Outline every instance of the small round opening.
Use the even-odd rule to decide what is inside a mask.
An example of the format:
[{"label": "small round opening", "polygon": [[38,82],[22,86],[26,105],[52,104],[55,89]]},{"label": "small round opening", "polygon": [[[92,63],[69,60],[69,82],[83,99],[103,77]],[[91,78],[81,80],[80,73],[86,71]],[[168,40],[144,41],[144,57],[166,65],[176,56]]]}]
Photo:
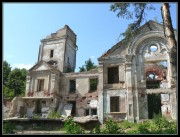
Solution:
[{"label": "small round opening", "polygon": [[151,45],[150,47],[150,51],[153,52],[157,51],[157,49],[158,49],[156,45]]}]

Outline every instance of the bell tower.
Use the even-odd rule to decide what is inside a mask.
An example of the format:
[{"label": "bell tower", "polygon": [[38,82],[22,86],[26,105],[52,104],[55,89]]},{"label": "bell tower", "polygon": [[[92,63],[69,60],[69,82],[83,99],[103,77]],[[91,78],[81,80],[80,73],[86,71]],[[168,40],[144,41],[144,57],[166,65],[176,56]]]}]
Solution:
[{"label": "bell tower", "polygon": [[76,65],[76,53],[77,49],[76,40],[76,34],[72,31],[68,25],[66,25],[61,29],[60,29],[54,33],[53,33],[49,35],[45,38],[41,40],[41,44],[39,48],[38,62],[40,62],[42,60],[48,63],[62,72],[66,73],[67,72],[74,72]]}]

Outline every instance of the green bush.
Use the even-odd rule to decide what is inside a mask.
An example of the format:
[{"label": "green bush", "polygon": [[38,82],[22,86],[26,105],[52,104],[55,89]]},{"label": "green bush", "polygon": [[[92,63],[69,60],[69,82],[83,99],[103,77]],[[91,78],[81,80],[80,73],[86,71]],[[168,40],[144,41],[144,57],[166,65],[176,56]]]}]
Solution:
[{"label": "green bush", "polygon": [[85,130],[82,128],[81,127],[81,126],[75,123],[73,119],[74,118],[69,118],[69,119],[65,121],[64,128],[66,133],[69,134],[85,134]]},{"label": "green bush", "polygon": [[135,124],[126,120],[123,121],[118,124],[120,128],[125,129],[131,128],[134,127]]},{"label": "green bush", "polygon": [[149,129],[150,129],[150,122],[148,121],[144,121],[144,122],[139,124],[138,126],[138,130],[140,134],[150,134],[151,133]]},{"label": "green bush", "polygon": [[15,134],[16,132],[15,133],[16,128],[16,125],[15,124],[10,122],[7,122],[3,124],[3,134]]},{"label": "green bush", "polygon": [[110,118],[108,118],[108,119],[105,123],[103,130],[102,128],[102,133],[105,134],[120,134],[124,133],[122,129],[118,126],[118,123],[114,121]]},{"label": "green bush", "polygon": [[163,129],[163,134],[177,134],[177,123],[174,121],[170,122],[169,121],[169,125],[164,131]]},{"label": "green bush", "polygon": [[151,120],[149,120],[139,124],[138,129],[139,133],[142,134],[176,134],[177,132],[177,126],[175,121],[171,122],[170,122],[165,118],[160,115],[154,115],[153,119]]},{"label": "green bush", "polygon": [[101,129],[99,124],[96,124],[95,128],[93,128],[93,130],[89,133],[92,134],[100,134],[101,133]]}]

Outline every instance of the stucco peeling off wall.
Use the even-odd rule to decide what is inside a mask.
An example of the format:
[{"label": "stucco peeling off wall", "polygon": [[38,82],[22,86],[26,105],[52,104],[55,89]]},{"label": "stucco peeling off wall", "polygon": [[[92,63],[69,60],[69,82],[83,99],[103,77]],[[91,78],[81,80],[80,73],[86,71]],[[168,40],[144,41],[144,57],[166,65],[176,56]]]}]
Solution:
[{"label": "stucco peeling off wall", "polygon": [[89,106],[93,108],[97,108],[98,102],[97,100],[91,100]]},{"label": "stucco peeling off wall", "polygon": [[63,109],[62,116],[65,117],[71,116],[72,104],[65,104]]}]

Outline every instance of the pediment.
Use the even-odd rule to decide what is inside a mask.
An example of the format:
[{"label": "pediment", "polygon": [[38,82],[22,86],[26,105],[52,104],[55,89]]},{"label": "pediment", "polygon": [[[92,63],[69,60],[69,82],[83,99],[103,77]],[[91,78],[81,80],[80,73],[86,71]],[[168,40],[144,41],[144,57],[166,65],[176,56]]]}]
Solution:
[{"label": "pediment", "polygon": [[47,70],[54,69],[54,67],[43,61],[40,62],[32,67],[29,71],[40,71]]},{"label": "pediment", "polygon": [[[129,46],[128,48],[129,43],[131,43],[128,39],[128,41],[125,39],[122,40],[113,46],[97,60],[101,60],[102,58],[111,57],[109,58],[114,57],[116,57],[118,55],[124,55],[128,54],[128,50]],[[157,31],[163,32],[163,28],[162,24],[158,23],[154,21],[151,20],[147,22],[143,25],[137,30],[135,35],[133,36],[136,37],[131,40],[134,40],[137,36],[145,34],[146,32]]]},{"label": "pediment", "polygon": [[50,67],[45,64],[41,64],[41,65],[37,67],[34,71],[47,70],[52,69]]}]

